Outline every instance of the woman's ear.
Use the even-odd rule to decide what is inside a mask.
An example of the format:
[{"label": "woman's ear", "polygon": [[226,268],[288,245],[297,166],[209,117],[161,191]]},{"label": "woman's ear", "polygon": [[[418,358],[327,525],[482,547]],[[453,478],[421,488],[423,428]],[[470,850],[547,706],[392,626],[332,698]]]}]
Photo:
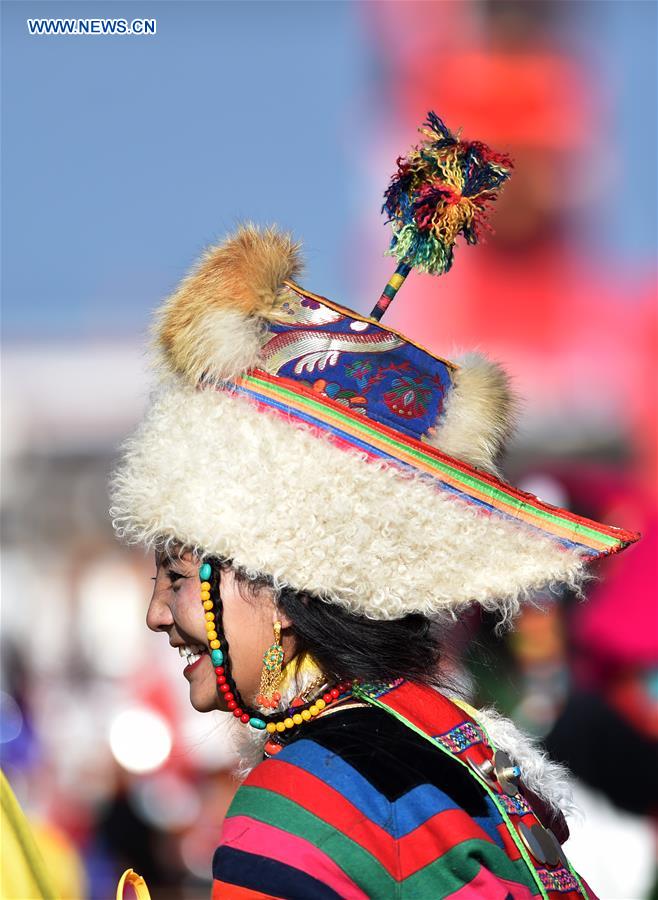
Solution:
[{"label": "woman's ear", "polygon": [[289,628],[293,625],[293,620],[276,602],[274,591],[271,587],[262,587],[258,594],[258,599],[262,602],[263,616],[268,616],[267,609],[269,605],[271,612],[271,622],[273,626],[276,622],[280,622],[282,630]]},{"label": "woman's ear", "polygon": [[284,611],[279,608],[275,606],[274,611],[273,623],[279,621],[281,624],[282,629],[290,628],[293,624],[293,620]]}]

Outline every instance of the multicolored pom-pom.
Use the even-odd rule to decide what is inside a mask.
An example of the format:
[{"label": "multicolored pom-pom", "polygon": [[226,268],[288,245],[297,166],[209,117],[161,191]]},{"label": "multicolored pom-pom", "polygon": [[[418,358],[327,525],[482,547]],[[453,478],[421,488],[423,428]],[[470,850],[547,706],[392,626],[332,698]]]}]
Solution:
[{"label": "multicolored pom-pom", "polygon": [[419,146],[412,149],[407,157],[397,159],[398,169],[386,191],[382,211],[386,213],[394,234],[387,254],[396,256],[399,262],[430,274],[443,274],[452,267],[455,241],[460,233],[469,244],[476,244],[484,229],[491,230],[486,218],[501,186],[510,176],[513,162],[506,154],[495,152],[479,141],[464,141],[452,134],[435,112],[429,112],[425,125],[418,130],[427,137]]}]

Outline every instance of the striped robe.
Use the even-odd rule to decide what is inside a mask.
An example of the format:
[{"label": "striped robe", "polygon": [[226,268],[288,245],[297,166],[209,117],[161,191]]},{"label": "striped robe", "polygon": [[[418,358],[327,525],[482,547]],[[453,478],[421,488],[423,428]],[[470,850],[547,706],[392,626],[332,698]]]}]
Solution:
[{"label": "striped robe", "polygon": [[257,766],[237,792],[226,817],[220,842],[213,859],[213,898],[306,898],[310,900],[414,898],[485,900],[571,900],[595,897],[564,859],[552,866],[534,858],[517,834],[520,823],[539,824],[524,794],[508,798],[495,783],[488,789],[465,761],[480,763],[493,755],[483,730],[461,708],[429,688],[404,682],[371,691],[372,706],[344,710],[299,727],[281,752]]}]

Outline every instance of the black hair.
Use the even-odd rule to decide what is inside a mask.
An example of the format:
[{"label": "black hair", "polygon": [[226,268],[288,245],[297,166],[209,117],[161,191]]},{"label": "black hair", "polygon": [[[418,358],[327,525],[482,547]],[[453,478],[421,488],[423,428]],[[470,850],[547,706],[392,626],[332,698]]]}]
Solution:
[{"label": "black hair", "polygon": [[[278,607],[290,618],[297,645],[297,657],[299,661],[309,654],[317,663],[329,680],[341,681],[358,678],[364,682],[389,682],[401,678],[429,684],[437,683],[441,649],[438,632],[429,619],[421,614],[409,614],[401,618],[390,620],[377,620],[353,613],[338,604],[328,602],[311,594],[287,587],[275,592]],[[254,579],[235,568],[237,584],[246,587],[252,597],[262,587],[273,587],[272,579],[264,575]]]}]

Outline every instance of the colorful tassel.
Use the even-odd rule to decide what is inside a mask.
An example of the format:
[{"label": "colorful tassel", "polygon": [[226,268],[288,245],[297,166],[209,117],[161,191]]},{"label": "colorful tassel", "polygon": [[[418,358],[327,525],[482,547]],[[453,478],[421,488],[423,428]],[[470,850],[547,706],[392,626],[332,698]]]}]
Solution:
[{"label": "colorful tassel", "polygon": [[467,142],[452,134],[435,112],[429,112],[426,122],[419,130],[426,138],[420,145],[412,149],[408,156],[397,160],[398,169],[384,195],[385,201],[382,208],[393,231],[390,247],[386,252],[398,258],[399,266],[370,315],[379,320],[397,292],[411,267],[430,274],[442,274],[450,270],[453,263],[454,244],[461,233],[469,244],[476,244],[485,230],[492,231],[488,221],[489,212],[501,186],[509,178],[513,164],[509,156],[494,151],[480,141]]}]

